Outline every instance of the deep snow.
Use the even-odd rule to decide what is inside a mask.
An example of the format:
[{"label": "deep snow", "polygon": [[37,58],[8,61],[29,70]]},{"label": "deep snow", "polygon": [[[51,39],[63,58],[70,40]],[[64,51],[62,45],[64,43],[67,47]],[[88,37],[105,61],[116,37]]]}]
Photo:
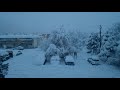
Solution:
[{"label": "deep snow", "polygon": [[18,56],[15,56],[11,59],[7,61],[10,65],[9,68],[8,75],[6,75],[6,78],[116,78],[120,77],[120,70],[117,68],[111,65],[107,65],[102,63],[101,65],[95,66],[88,63],[87,58],[91,56],[86,53],[86,49],[84,49],[78,54],[78,58],[79,59],[75,60],[75,64],[74,66],[62,65],[59,64],[59,61],[57,56],[52,58],[51,63],[50,65],[43,65],[44,59],[44,52],[42,51],[38,48],[39,49],[26,49],[22,51],[24,53]]}]

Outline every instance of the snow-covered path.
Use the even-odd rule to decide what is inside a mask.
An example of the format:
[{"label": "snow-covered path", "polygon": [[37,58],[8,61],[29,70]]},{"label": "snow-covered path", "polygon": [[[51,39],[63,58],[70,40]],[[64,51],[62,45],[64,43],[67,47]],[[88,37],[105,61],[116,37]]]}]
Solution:
[{"label": "snow-covered path", "polygon": [[44,52],[43,52],[38,49],[27,49],[29,50],[24,50],[22,55],[18,56],[15,56],[13,59],[9,60],[9,65],[10,63],[8,75],[6,75],[6,78],[115,78],[120,77],[120,70],[112,66],[103,64],[102,65],[94,66],[88,63],[87,60],[87,59],[89,56],[84,50],[80,52],[78,58],[75,62],[75,66],[59,65],[58,61],[55,61],[56,63],[57,64],[53,63],[50,65],[42,65],[44,60]]}]

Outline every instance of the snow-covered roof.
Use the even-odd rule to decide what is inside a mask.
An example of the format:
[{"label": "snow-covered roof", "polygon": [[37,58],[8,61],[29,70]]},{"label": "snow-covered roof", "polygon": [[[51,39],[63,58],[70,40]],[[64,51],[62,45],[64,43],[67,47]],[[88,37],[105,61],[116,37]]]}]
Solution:
[{"label": "snow-covered roof", "polygon": [[0,38],[38,38],[40,36],[36,35],[0,35]]}]

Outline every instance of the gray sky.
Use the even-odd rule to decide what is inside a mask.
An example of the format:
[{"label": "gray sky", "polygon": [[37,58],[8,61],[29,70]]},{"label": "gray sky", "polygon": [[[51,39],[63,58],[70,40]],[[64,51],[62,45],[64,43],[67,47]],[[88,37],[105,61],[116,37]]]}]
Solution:
[{"label": "gray sky", "polygon": [[112,24],[120,21],[120,12],[0,12],[0,33],[7,32],[30,32],[28,33],[35,32],[39,32],[43,33],[46,32],[50,32],[50,31],[60,27],[61,24],[63,24],[66,31],[71,30],[77,30],[75,29],[85,32],[89,32],[93,31],[94,32],[99,30],[98,27],[99,24],[103,25],[103,29],[106,30],[107,26],[108,28],[110,24],[111,26]]}]

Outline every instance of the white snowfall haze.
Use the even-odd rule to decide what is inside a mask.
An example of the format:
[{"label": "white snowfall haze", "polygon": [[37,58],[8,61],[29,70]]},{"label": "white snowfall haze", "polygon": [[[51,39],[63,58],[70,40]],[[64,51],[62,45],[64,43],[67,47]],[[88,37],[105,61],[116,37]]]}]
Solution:
[{"label": "white snowfall haze", "polygon": [[[3,70],[7,62],[9,65],[7,69],[8,73],[4,78],[120,78],[120,12],[18,12],[0,12],[0,68],[0,78],[5,76],[2,74]],[[13,51],[13,56],[11,52],[11,51]]]},{"label": "white snowfall haze", "polygon": [[30,33],[37,32],[44,33],[48,33],[52,31],[52,30],[57,28],[62,24],[64,25],[66,30],[68,31],[72,30],[73,31],[77,29],[78,29],[83,32],[97,32],[98,30],[98,25],[102,24],[105,29],[109,27],[112,24],[120,21],[120,12],[0,12],[0,32],[3,33],[17,33],[21,32]]}]

